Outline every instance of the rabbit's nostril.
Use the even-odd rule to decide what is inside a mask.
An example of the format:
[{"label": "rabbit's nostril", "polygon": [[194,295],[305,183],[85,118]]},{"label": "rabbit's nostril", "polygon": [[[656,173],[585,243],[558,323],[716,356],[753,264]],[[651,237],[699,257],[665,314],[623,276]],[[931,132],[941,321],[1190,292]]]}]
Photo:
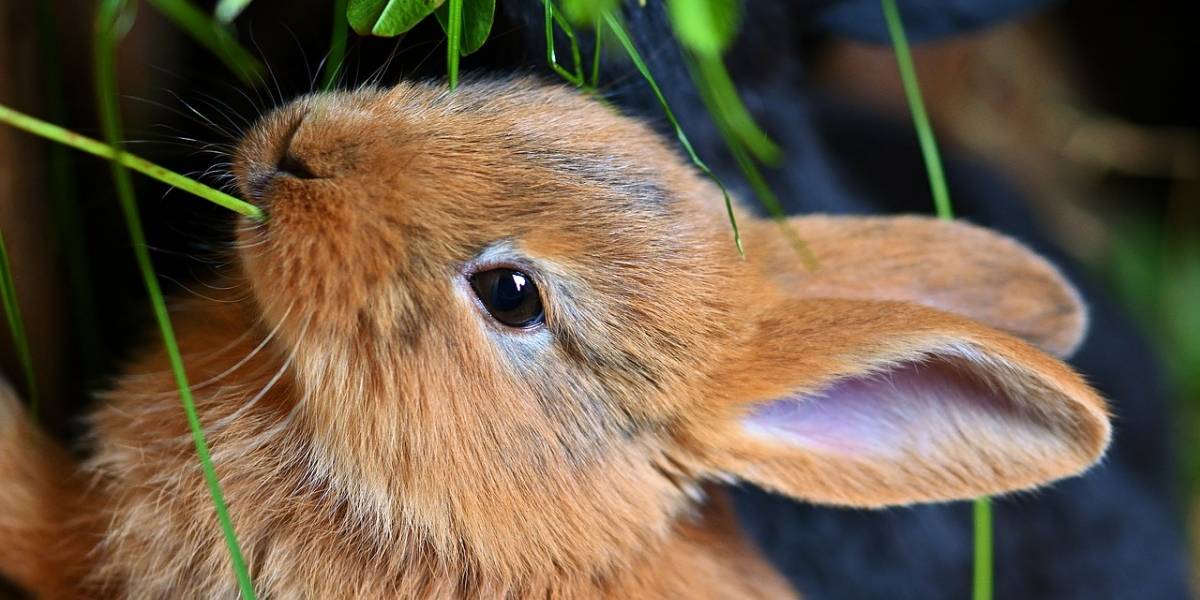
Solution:
[{"label": "rabbit's nostril", "polygon": [[299,179],[315,179],[319,178],[303,160],[298,157],[288,148],[284,153],[276,165],[276,171],[280,174],[293,177]]},{"label": "rabbit's nostril", "polygon": [[301,114],[293,123],[283,139],[279,149],[279,158],[276,163],[275,170],[277,174],[293,177],[299,179],[314,179],[319,178],[308,165],[295,151],[293,143],[306,115]]}]

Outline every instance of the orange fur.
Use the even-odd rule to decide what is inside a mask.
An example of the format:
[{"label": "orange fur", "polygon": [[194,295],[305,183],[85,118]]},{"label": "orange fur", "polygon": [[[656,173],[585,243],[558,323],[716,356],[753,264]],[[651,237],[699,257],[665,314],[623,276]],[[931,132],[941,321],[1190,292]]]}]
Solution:
[{"label": "orange fur", "polygon": [[[783,598],[793,592],[745,542],[712,480],[739,478],[811,500],[865,506],[951,499],[1023,489],[1078,472],[1099,458],[1109,438],[1104,404],[1067,366],[992,326],[1062,352],[1076,344],[1085,323],[1079,299],[1050,266],[1010,241],[968,226],[917,219],[794,219],[823,264],[808,274],[774,226],[743,215],[750,261],[737,257],[716,191],[645,127],[573,91],[520,80],[466,83],[456,92],[419,84],[306,97],[269,115],[243,140],[234,169],[246,196],[263,205],[267,219],[239,230],[238,259],[218,297],[183,301],[173,314],[203,424],[255,584],[264,597],[642,597]],[[64,571],[60,588],[140,598],[233,596],[237,591],[163,353],[155,347],[136,357],[92,417],[91,455],[77,473],[93,483],[71,506],[91,523],[103,523],[102,539],[70,558],[88,572]],[[544,327],[514,331],[488,318],[465,281],[471,269],[490,265],[517,267],[537,280],[547,312]],[[848,389],[853,407],[829,406],[832,428],[850,437],[831,441],[790,419]],[[882,376],[905,384],[895,402],[874,397]],[[4,572],[51,572],[56,562],[14,567],[0,554]],[[32,589],[56,595],[42,578],[17,577]],[[27,452],[0,463],[6,482]],[[767,408],[789,402],[778,424]]]}]

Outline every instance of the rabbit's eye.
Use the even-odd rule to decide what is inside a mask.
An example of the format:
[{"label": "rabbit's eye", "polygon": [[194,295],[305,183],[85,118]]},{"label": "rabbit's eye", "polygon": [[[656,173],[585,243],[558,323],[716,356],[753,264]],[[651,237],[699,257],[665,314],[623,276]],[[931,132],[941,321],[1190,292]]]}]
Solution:
[{"label": "rabbit's eye", "polygon": [[469,279],[472,288],[488,312],[499,322],[510,327],[521,328],[532,327],[544,321],[544,311],[537,287],[532,278],[524,273],[509,268],[497,268],[475,273]]}]

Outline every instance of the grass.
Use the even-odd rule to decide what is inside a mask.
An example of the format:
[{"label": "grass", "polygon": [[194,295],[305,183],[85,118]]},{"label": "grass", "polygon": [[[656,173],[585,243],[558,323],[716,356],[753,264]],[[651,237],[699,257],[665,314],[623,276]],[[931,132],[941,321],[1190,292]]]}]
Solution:
[{"label": "grass", "polygon": [[[664,113],[674,130],[677,138],[695,165],[719,187],[723,195],[727,215],[730,222],[736,247],[740,255],[744,256],[744,249],[733,208],[732,199],[726,187],[697,154],[670,107],[666,99],[649,69],[620,20],[611,12],[605,12],[601,18],[625,51],[652,90]],[[551,0],[545,0],[549,6]]]},{"label": "grass", "polygon": [[104,0],[97,13],[94,33],[95,77],[102,127],[110,149],[118,159],[110,161],[114,183],[126,222],[136,260],[149,296],[155,318],[159,327],[202,470],[229,553],[242,597],[247,600],[255,599],[255,592],[236,535],[196,409],[187,375],[162,292],[153,268],[136,202],[129,167],[120,159],[122,132],[116,81],[116,49],[122,33],[119,23],[124,4],[123,0]]},{"label": "grass", "polygon": [[334,0],[334,9],[330,39],[330,48],[324,61],[321,88],[327,92],[333,88],[341,71],[345,56],[349,27],[346,17],[347,0]]},{"label": "grass", "polygon": [[264,71],[264,66],[255,56],[238,44],[229,31],[198,8],[186,0],[146,0],[177,26],[219,58],[230,70],[246,83],[251,83],[261,77]]},{"label": "grass", "polygon": [[451,91],[455,90],[458,84],[460,55],[462,40],[463,16],[463,0],[448,0],[448,23],[447,32],[447,62],[449,87]]},{"label": "grass", "polygon": [[[86,235],[80,209],[78,187],[74,174],[70,149],[63,144],[47,144],[48,172],[49,178],[47,185],[53,219],[53,245],[60,253],[72,315],[71,325],[74,336],[82,381],[89,381],[97,375],[102,353],[100,336],[95,307],[96,302],[91,283],[91,270],[86,243]],[[51,121],[62,123],[67,121],[66,97],[59,51],[62,39],[54,16],[52,3],[42,1],[38,6],[38,33],[39,67],[43,82],[42,94],[45,114]]]},{"label": "grass", "polygon": [[4,236],[0,232],[0,295],[14,345],[26,382],[26,391],[30,405],[30,414],[36,418],[39,410],[39,397],[31,353],[22,318]]},{"label": "grass", "polygon": [[258,219],[262,218],[262,212],[253,205],[139,157],[117,149],[112,145],[89,138],[0,104],[0,122],[111,161],[231,210],[243,215]]},{"label": "grass", "polygon": [[[922,98],[913,61],[899,12],[895,0],[880,0],[894,50],[904,90],[914,123],[929,180],[936,211],[939,218],[947,220],[954,219],[947,185],[935,137]],[[990,500],[985,497],[976,499],[973,504],[973,569],[972,600],[991,600],[994,592],[993,521]]]}]

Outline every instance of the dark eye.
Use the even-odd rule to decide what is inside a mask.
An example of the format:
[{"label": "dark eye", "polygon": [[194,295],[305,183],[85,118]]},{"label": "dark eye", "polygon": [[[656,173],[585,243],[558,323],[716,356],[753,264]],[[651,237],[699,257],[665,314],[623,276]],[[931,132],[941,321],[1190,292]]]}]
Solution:
[{"label": "dark eye", "polygon": [[492,316],[502,324],[517,328],[531,327],[544,321],[544,311],[537,287],[531,277],[519,271],[505,268],[498,268],[474,273],[469,279],[474,292]]}]

